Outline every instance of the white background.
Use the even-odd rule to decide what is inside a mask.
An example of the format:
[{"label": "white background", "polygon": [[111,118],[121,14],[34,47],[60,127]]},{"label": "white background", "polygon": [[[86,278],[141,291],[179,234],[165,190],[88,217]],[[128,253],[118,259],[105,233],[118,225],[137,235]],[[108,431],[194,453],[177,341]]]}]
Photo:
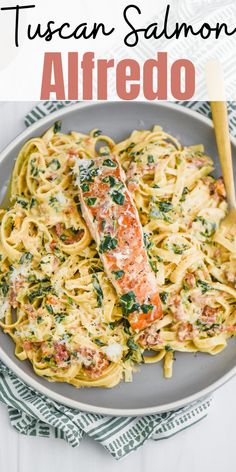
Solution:
[{"label": "white background", "polygon": [[[158,442],[149,441],[139,450],[119,462],[115,461],[100,445],[86,438],[82,442],[79,448],[73,449],[61,440],[20,436],[9,424],[6,407],[0,404],[0,472],[59,472],[63,471],[74,472],[120,472],[125,470],[131,472],[187,472],[235,472],[236,468],[236,377],[214,394],[213,404],[206,419],[172,438]],[[0,150],[4,147],[11,139],[24,129],[23,117],[32,107],[34,103],[11,103],[1,102],[0,107]]]},{"label": "white background", "polygon": [[[170,74],[171,64],[177,59],[185,58],[189,59],[194,63],[196,70],[196,91],[192,100],[207,100],[207,94],[204,75],[205,64],[208,60],[217,58],[221,63],[224,71],[226,87],[226,95],[228,100],[236,100],[236,63],[235,59],[236,35],[228,37],[222,35],[218,40],[214,39],[214,35],[205,40],[197,36],[181,37],[177,40],[153,39],[144,40],[141,33],[138,46],[131,48],[125,46],[123,41],[125,37],[131,30],[123,18],[123,10],[127,5],[134,4],[140,7],[141,15],[134,11],[130,12],[128,16],[135,28],[146,27],[152,23],[158,23],[160,32],[164,17],[164,10],[169,2],[171,9],[169,25],[171,34],[175,22],[192,24],[196,32],[206,21],[214,28],[217,22],[227,24],[230,30],[235,29],[236,9],[236,0],[230,0],[90,0],[20,0],[20,5],[36,4],[36,8],[22,11],[20,15],[20,48],[14,48],[14,12],[0,12],[0,100],[34,100],[40,98],[44,52],[62,52],[64,63],[64,79],[67,84],[67,51],[79,52],[79,63],[85,51],[94,51],[97,57],[108,59],[115,58],[116,62],[123,58],[132,58],[137,60],[140,65],[149,58],[155,58],[158,51],[168,52],[168,84],[170,90]],[[42,26],[42,32],[46,32],[46,25],[49,20],[54,20],[57,28],[65,22],[71,23],[71,31],[78,25],[85,22],[88,24],[88,31],[91,31],[94,22],[106,24],[106,31],[115,26],[115,31],[111,36],[105,37],[100,34],[96,39],[76,39],[63,40],[55,36],[49,43],[43,39],[27,40],[27,24],[32,24],[34,32],[39,22]],[[109,81],[109,100],[118,99],[115,87],[115,72],[110,70]],[[15,0],[0,0],[0,7],[15,5],[19,2]],[[173,99],[169,90],[168,100]],[[80,91],[82,75],[80,70]],[[96,79],[93,86],[96,90]],[[141,93],[139,99],[143,98]]]}]

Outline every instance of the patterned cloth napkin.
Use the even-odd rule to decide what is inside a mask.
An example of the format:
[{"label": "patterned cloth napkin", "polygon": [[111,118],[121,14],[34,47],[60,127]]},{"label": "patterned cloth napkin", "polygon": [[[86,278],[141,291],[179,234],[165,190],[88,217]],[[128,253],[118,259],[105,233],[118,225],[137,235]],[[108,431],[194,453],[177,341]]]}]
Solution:
[{"label": "patterned cloth napkin", "polygon": [[[170,437],[197,422],[206,416],[212,400],[210,397],[202,399],[178,410],[141,417],[114,417],[87,413],[67,407],[54,401],[31,388],[22,381],[0,361],[0,401],[7,405],[11,424],[20,434],[35,436],[54,437],[64,439],[73,447],[79,446],[83,436],[87,435],[102,444],[107,451],[116,459],[124,457],[141,446],[149,439],[158,440]],[[25,118],[25,124],[28,126],[52,112],[73,104],[69,102],[48,102],[38,104]],[[208,104],[204,102],[183,102],[182,104],[207,116],[210,114]],[[231,131],[235,122],[235,108],[233,102],[229,107]]]}]

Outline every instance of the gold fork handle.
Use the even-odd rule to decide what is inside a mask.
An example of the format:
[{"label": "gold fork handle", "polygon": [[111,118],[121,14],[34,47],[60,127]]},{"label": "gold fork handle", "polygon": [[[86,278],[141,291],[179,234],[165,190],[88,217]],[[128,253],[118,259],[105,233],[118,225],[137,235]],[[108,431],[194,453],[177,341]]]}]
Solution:
[{"label": "gold fork handle", "polygon": [[225,185],[228,202],[230,207],[236,208],[235,191],[233,171],[232,155],[228,123],[227,104],[225,101],[212,101],[211,104],[212,115],[214,126],[217,145],[219,157],[221,165],[222,173]]}]

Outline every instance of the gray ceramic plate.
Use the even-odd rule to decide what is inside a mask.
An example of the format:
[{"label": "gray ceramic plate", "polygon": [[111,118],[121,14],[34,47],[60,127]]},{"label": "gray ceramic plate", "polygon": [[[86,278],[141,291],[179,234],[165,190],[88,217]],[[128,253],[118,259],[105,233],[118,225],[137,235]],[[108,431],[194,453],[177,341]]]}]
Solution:
[{"label": "gray ceramic plate", "polygon": [[[208,394],[221,385],[236,373],[236,343],[233,339],[224,351],[215,357],[205,354],[176,353],[176,360],[174,365],[173,378],[169,380],[163,378],[162,364],[144,365],[135,375],[132,383],[123,383],[112,389],[77,389],[66,384],[51,383],[35,375],[29,362],[21,362],[14,356],[14,344],[8,336],[0,332],[0,357],[16,374],[32,387],[53,399],[72,407],[92,412],[115,415],[141,415],[165,411],[177,408]],[[207,151],[215,160],[216,174],[219,174],[219,169],[213,129],[210,121],[196,113],[174,104],[154,104],[146,102],[103,102],[78,104],[63,110],[41,120],[19,136],[0,154],[0,189],[11,173],[14,160],[18,152],[26,140],[42,134],[55,120],[62,119],[65,133],[73,129],[86,132],[97,127],[117,141],[122,140],[134,129],[150,128],[155,124],[160,124],[170,133],[177,137],[186,145],[203,143]],[[236,143],[232,142],[234,156],[236,151]]]}]

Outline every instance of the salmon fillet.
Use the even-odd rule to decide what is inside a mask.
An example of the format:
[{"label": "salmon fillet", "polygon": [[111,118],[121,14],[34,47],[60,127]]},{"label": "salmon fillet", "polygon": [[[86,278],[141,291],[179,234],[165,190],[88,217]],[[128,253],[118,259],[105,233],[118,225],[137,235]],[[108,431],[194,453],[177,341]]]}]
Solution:
[{"label": "salmon fillet", "polygon": [[77,159],[74,169],[74,174],[78,173],[76,180],[79,190],[79,195],[82,213],[84,218],[97,245],[98,251],[105,270],[119,297],[124,314],[128,319],[132,329],[137,332],[143,329],[162,317],[162,309],[154,273],[150,266],[144,243],[143,233],[137,210],[130,194],[125,184],[125,175],[115,156],[107,156],[94,159]]}]

